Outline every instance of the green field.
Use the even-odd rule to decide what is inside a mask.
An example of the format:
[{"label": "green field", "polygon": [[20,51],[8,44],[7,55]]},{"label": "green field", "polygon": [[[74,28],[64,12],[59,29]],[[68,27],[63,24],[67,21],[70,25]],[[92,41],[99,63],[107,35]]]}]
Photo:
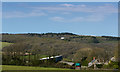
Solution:
[{"label": "green field", "polygon": [[71,69],[58,68],[49,68],[41,67],[37,67],[25,66],[20,66],[8,65],[2,65],[2,70],[69,70]]},{"label": "green field", "polygon": [[[37,59],[41,58],[48,57],[47,55],[42,55],[38,54],[36,57]],[[27,59],[29,58],[29,55],[25,55],[27,56],[22,56]],[[30,55],[30,58],[33,59],[34,59],[34,55]]]},{"label": "green field", "polygon": [[2,48],[10,45],[14,43],[3,42],[0,42],[1,43],[2,43]]},{"label": "green field", "polygon": [[[65,69],[65,68],[48,68],[46,67],[46,68],[45,67],[15,66],[14,65],[2,65],[2,71],[6,71],[7,72],[7,71],[9,72],[12,71],[13,72],[14,71],[15,72],[16,70],[19,71],[22,70],[22,72],[27,72],[28,71],[28,72],[31,71],[31,72],[39,71],[39,70],[42,70],[47,72],[47,70],[50,70],[51,72],[67,72],[68,71],[68,72],[74,72],[75,71],[75,72],[119,72],[119,71],[112,71],[112,70],[74,70],[74,69]],[[24,71],[24,70],[26,70]],[[12,70],[13,70],[13,71]],[[56,70],[57,70],[57,71]],[[62,70],[62,71],[61,71]]]}]

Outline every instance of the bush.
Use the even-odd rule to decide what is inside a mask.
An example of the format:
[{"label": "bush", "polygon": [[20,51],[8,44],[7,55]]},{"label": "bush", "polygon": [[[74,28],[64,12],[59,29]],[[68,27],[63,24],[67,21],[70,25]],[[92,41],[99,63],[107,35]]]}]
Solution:
[{"label": "bush", "polygon": [[73,66],[67,65],[69,64],[61,63],[57,63],[56,62],[55,67],[60,68],[68,68],[73,69]]},{"label": "bush", "polygon": [[118,62],[112,62],[113,65],[118,65]]},{"label": "bush", "polygon": [[82,62],[82,66],[88,66],[88,63],[90,63],[86,60]]},{"label": "bush", "polygon": [[112,68],[117,69],[119,68],[118,62],[109,61],[111,62],[107,65],[103,65],[105,66],[103,67],[108,69],[109,68],[114,69]]},{"label": "bush", "polygon": [[108,69],[109,67],[109,65],[104,65],[103,68]]},{"label": "bush", "polygon": [[97,68],[102,68],[103,66],[103,64],[96,64]]},{"label": "bush", "polygon": [[113,67],[114,69],[118,69],[120,67],[118,65],[114,65]]},{"label": "bush", "polygon": [[32,62],[31,60],[32,66],[39,66],[40,65],[40,61],[38,60],[33,60]]}]

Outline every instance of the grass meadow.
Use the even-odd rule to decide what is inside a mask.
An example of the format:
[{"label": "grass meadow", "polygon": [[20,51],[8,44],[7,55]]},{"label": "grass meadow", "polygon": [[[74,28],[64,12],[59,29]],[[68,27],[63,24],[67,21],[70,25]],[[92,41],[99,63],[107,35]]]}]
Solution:
[{"label": "grass meadow", "polygon": [[76,70],[72,69],[58,68],[53,68],[41,67],[37,67],[25,66],[21,66],[7,65],[2,65],[2,72],[120,72],[116,70]]}]

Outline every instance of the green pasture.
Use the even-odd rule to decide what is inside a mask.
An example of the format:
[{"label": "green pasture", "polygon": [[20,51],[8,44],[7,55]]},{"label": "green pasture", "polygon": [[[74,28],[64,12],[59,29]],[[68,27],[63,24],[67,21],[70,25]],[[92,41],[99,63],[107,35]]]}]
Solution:
[{"label": "green pasture", "polygon": [[58,68],[48,68],[46,67],[47,68],[43,67],[38,67],[26,66],[16,66],[12,65],[14,66],[10,65],[2,65],[2,70],[69,70],[71,69]]},{"label": "green pasture", "polygon": [[2,42],[0,42],[0,43],[2,46],[2,48],[10,45],[14,43]]},{"label": "green pasture", "polygon": [[43,67],[39,67],[25,66],[21,66],[7,65],[2,65],[2,71],[5,72],[16,72],[14,71],[21,72],[19,71],[26,72],[38,72],[42,71],[43,72],[47,72],[49,69],[49,72],[120,72],[116,70],[76,70],[72,69],[58,68],[53,68]]},{"label": "green pasture", "polygon": [[[37,54],[36,56],[34,55],[30,55],[30,59],[35,59],[33,58],[39,59],[40,58],[49,57],[47,55],[43,55]],[[27,56],[23,56],[23,58],[28,59],[29,57],[29,55],[25,55]],[[22,57],[21,56],[21,58],[22,58]]]}]

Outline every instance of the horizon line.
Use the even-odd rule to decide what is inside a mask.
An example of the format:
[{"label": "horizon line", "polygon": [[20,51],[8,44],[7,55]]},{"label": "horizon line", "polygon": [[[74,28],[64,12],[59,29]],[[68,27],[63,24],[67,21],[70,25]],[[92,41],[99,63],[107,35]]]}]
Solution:
[{"label": "horizon line", "polygon": [[31,33],[36,34],[41,34],[54,33],[71,33],[76,35],[87,36],[94,36],[98,37],[105,36],[118,37],[120,36],[116,35],[96,35],[90,34],[92,35],[88,34],[81,34],[70,32],[0,32],[0,34],[6,34],[4,33],[13,34],[27,34]]}]

